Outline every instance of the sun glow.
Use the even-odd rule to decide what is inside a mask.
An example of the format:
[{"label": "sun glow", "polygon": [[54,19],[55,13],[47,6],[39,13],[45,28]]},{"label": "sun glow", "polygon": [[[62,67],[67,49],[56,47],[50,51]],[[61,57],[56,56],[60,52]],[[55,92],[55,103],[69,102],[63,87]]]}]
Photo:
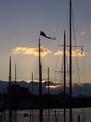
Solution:
[{"label": "sun glow", "polygon": [[46,88],[50,88],[53,89],[58,88],[62,85],[48,85],[50,86],[46,86]]},{"label": "sun glow", "polygon": [[[75,49],[77,50],[72,50],[72,56],[75,57],[79,57],[86,56],[86,53],[83,51],[79,49]],[[54,54],[55,56],[59,56],[57,55],[63,56],[63,51],[59,50],[55,53]],[[66,51],[66,55],[69,56],[69,51]]]},{"label": "sun glow", "polygon": [[[15,54],[13,55],[17,54],[26,55],[30,55],[39,56],[39,48],[35,48],[23,47],[17,47],[13,49],[12,50],[12,54]],[[48,48],[45,48],[41,47],[41,56],[43,57],[48,55],[52,53],[51,52]]]}]

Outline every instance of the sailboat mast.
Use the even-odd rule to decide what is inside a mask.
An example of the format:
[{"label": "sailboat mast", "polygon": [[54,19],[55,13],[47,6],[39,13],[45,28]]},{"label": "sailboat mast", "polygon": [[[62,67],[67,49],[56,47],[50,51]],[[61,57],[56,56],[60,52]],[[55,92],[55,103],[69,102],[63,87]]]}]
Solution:
[{"label": "sailboat mast", "polygon": [[69,83],[70,89],[69,87],[70,91],[70,103],[69,116],[69,121],[72,122],[72,1],[70,0],[69,4],[70,8],[69,13],[69,27],[70,31],[69,36]]},{"label": "sailboat mast", "polygon": [[48,68],[48,96],[49,94],[49,66]]},{"label": "sailboat mast", "polygon": [[32,95],[33,93],[33,79],[34,81],[33,76],[33,71],[31,77],[32,75]]},{"label": "sailboat mast", "polygon": [[11,57],[10,55],[9,64],[9,87],[8,91],[9,97],[8,95],[9,108],[9,122],[12,122],[12,116],[11,103]]},{"label": "sailboat mast", "polygon": [[41,59],[41,50],[40,37],[39,40],[39,102],[40,106],[39,113],[39,122],[42,122],[42,116],[43,118],[42,113],[43,113],[42,108],[42,72]]},{"label": "sailboat mast", "polygon": [[48,66],[48,122],[50,122],[50,98],[49,94],[50,96],[50,90],[49,83],[50,73],[49,75],[50,71]]},{"label": "sailboat mast", "polygon": [[16,106],[17,102],[17,96],[16,98],[17,94],[17,85],[16,87],[17,83],[17,75],[16,66],[16,62],[15,65],[15,107],[14,116],[14,120],[17,122],[17,104]]},{"label": "sailboat mast", "polygon": [[32,75],[32,82],[33,80],[33,71],[31,77]]},{"label": "sailboat mast", "polygon": [[64,122],[66,122],[66,35],[64,30]]},{"label": "sailboat mast", "polygon": [[11,86],[11,57],[10,55],[9,64],[9,86]]}]

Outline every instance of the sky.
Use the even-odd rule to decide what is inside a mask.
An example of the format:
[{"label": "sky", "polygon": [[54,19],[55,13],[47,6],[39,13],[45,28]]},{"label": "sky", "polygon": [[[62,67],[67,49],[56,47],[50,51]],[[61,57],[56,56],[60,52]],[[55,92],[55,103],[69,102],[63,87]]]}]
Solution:
[{"label": "sky", "polygon": [[[3,80],[8,80],[9,61],[9,57],[11,54],[12,60],[12,80],[14,80],[14,66],[16,62],[17,70],[17,79],[20,80],[27,80],[27,81],[31,80],[31,74],[33,71],[34,75],[34,79],[38,79],[38,41],[40,33],[41,30],[51,37],[56,37],[56,40],[49,40],[43,37],[41,37],[42,56],[43,72],[43,79],[47,79],[47,68],[50,67],[50,76],[51,80],[55,81],[55,76],[59,78],[60,81],[61,76],[55,75],[55,71],[61,69],[63,52],[62,51],[63,47],[58,47],[58,44],[62,45],[63,43],[63,34],[64,30],[66,30],[67,36],[67,44],[69,40],[69,35],[68,37],[69,31],[69,0],[0,0],[0,79]],[[73,73],[74,81],[80,82],[91,82],[91,67],[90,63],[91,59],[91,47],[90,49],[91,41],[91,12],[90,14],[91,8],[91,0],[72,0],[73,10],[73,19],[75,31],[76,41],[77,45],[79,45],[83,46],[83,53],[84,54],[80,55],[81,53],[80,49],[73,49],[73,60],[75,63],[73,63]],[[77,73],[81,78],[77,80]],[[57,63],[57,61],[59,63],[59,67]],[[73,42],[74,46],[75,42]],[[75,65],[76,62],[77,66]],[[59,51],[60,53],[57,52]]]}]

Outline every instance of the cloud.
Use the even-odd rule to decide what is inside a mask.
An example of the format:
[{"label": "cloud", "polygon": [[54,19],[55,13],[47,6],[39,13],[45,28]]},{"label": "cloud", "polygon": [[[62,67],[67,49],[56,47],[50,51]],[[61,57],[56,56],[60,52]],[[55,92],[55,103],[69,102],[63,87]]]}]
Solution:
[{"label": "cloud", "polygon": [[63,56],[63,51],[58,50],[56,53],[53,54],[56,56],[60,55]]},{"label": "cloud", "polygon": [[85,52],[79,49],[74,50],[72,52],[72,56],[75,57],[81,57],[86,55]]},{"label": "cloud", "polygon": [[86,34],[86,32],[84,31],[80,33],[80,36],[85,36]]},{"label": "cloud", "polygon": [[82,31],[80,34],[80,36],[84,36],[88,34],[89,34],[89,30],[91,30],[91,24],[87,29],[86,31]]},{"label": "cloud", "polygon": [[[16,55],[15,54],[27,55],[31,55],[38,56],[39,55],[38,51],[39,53],[39,49],[38,48],[34,48],[24,47],[17,47],[13,49],[12,50],[12,54]],[[51,54],[51,51],[49,49],[41,47],[41,56],[43,57],[49,54]]]},{"label": "cloud", "polygon": [[51,86],[46,86],[46,88],[50,88],[53,89],[61,87],[61,85],[49,85]]},{"label": "cloud", "polygon": [[[72,56],[75,57],[81,57],[86,55],[85,52],[79,49],[75,49],[77,50],[72,50]],[[56,53],[54,53],[55,56],[59,56],[57,55],[63,56],[63,51],[58,50]],[[69,51],[66,51],[66,55],[69,56]]]}]

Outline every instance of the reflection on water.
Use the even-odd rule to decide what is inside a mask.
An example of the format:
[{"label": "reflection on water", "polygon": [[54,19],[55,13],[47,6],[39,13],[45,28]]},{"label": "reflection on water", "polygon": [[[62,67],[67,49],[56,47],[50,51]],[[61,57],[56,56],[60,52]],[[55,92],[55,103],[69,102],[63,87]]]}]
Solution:
[{"label": "reflection on water", "polygon": [[[39,110],[20,110],[18,111],[12,111],[12,122],[39,122]],[[49,117],[50,118],[50,122],[63,122],[63,109],[50,109],[50,113],[48,116],[48,110],[43,110],[43,122],[48,122]],[[80,118],[81,122],[91,122],[91,108],[83,108],[79,109],[73,109],[73,122],[78,122],[78,117],[80,114]],[[8,115],[8,111],[3,111],[5,112],[0,112],[0,122],[9,122]],[[69,110],[67,108],[66,113],[67,113],[66,116],[66,121],[69,122],[69,116],[68,118],[69,114]]]}]

